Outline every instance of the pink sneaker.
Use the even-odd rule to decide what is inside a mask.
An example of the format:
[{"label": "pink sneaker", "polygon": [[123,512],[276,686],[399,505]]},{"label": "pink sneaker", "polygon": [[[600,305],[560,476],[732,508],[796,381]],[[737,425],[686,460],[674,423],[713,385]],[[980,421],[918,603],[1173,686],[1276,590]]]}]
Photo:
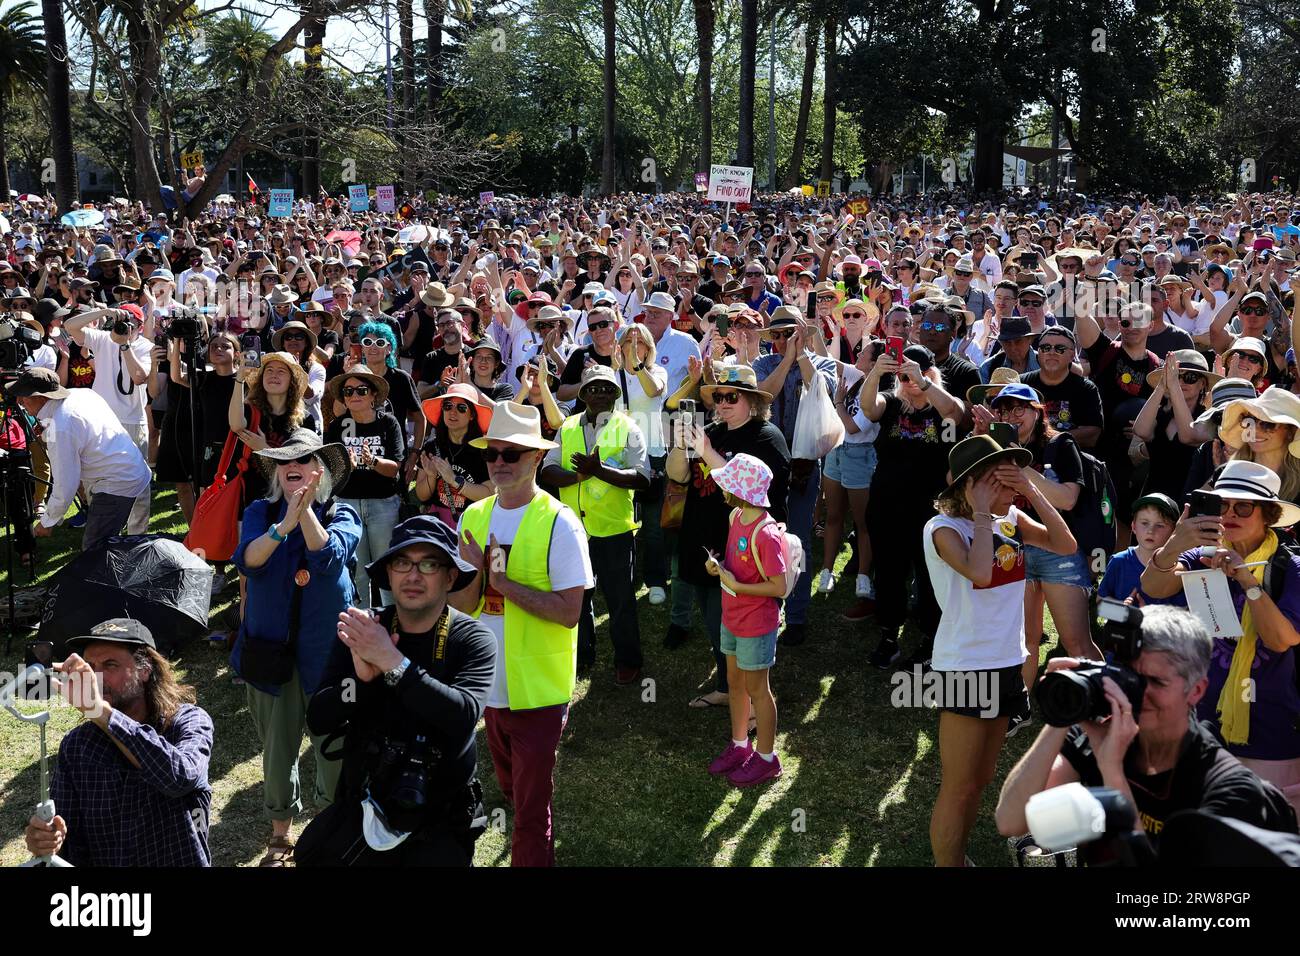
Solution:
[{"label": "pink sneaker", "polygon": [[754,752],[752,743],[747,742],[745,747],[738,747],[733,743],[729,743],[724,751],[716,758],[712,762],[709,767],[709,773],[715,775],[727,775],[740,769],[748,758]]},{"label": "pink sneaker", "polygon": [[772,761],[766,761],[758,756],[757,752],[751,749],[750,753],[743,765],[729,774],[727,779],[735,786],[740,788],[751,786],[780,777],[782,772],[781,764],[778,756],[774,753]]}]

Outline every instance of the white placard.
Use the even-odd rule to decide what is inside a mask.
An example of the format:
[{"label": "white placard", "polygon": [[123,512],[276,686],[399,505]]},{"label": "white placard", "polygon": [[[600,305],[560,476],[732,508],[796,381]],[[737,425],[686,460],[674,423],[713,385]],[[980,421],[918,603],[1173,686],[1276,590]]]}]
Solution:
[{"label": "white placard", "polygon": [[1230,638],[1243,636],[1243,632],[1229,588],[1226,575],[1220,570],[1188,571],[1180,575],[1189,610],[1202,622],[1212,638],[1224,637]]},{"label": "white placard", "polygon": [[751,198],[753,167],[738,167],[715,164],[711,166],[707,200],[736,203],[749,202]]}]

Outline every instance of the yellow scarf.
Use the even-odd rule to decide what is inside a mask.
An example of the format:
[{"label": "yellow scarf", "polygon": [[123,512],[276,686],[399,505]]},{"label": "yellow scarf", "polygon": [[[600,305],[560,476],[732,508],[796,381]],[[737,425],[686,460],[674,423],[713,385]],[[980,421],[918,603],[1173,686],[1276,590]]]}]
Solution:
[{"label": "yellow scarf", "polygon": [[[1258,636],[1249,600],[1243,608],[1241,619],[1243,636],[1238,639],[1228,674],[1217,704],[1223,738],[1228,744],[1247,744],[1250,730],[1250,680]],[[1258,550],[1245,557],[1245,563],[1264,562],[1250,569],[1257,582],[1262,583],[1267,564],[1278,548],[1277,535],[1270,529]]]}]

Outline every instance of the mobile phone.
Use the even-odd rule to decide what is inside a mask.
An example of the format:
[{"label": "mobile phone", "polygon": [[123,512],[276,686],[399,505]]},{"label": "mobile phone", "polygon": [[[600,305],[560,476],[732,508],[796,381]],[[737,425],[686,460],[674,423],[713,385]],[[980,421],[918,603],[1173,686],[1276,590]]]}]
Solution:
[{"label": "mobile phone", "polygon": [[1212,516],[1217,517],[1221,515],[1221,500],[1219,496],[1202,490],[1198,490],[1190,493],[1188,497],[1190,508],[1190,517]]},{"label": "mobile phone", "polygon": [[989,426],[989,435],[1004,448],[1009,448],[1016,444],[1017,434],[1017,429],[1014,424],[1007,422],[992,422]]},{"label": "mobile phone", "polygon": [[714,323],[716,335],[725,337],[729,332],[731,318],[727,315],[723,314],[718,316]]},{"label": "mobile phone", "polygon": [[260,354],[258,350],[254,349],[248,349],[243,352],[244,367],[249,370],[254,370],[260,367]]},{"label": "mobile phone", "polygon": [[1037,253],[1030,252],[1022,253],[1019,260],[1021,267],[1033,269],[1037,268],[1039,263],[1039,257]]},{"label": "mobile phone", "polygon": [[885,341],[885,354],[889,355],[900,365],[903,361],[903,350],[905,346],[904,339],[898,336],[888,336]]}]

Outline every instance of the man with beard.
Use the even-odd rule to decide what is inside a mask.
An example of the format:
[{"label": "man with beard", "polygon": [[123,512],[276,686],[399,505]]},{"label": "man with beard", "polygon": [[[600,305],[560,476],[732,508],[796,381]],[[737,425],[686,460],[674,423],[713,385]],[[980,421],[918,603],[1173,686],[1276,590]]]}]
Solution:
[{"label": "man with beard", "polygon": [[462,316],[453,308],[440,308],[437,314],[435,327],[441,342],[441,348],[428,352],[421,364],[421,380],[420,396],[421,400],[441,394],[450,385],[460,380],[461,375],[466,374],[472,353],[466,342]]},{"label": "man with beard", "polygon": [[207,776],[213,741],[213,720],[194,703],[194,689],[179,685],[167,660],[158,651],[150,631],[134,619],[111,619],[91,628],[91,634],[67,640],[68,658],[53,667],[61,676],[53,682],[86,720],[63,737],[49,791],[58,814],[48,824],[33,815],[25,831],[26,848],[35,856],[57,854],[73,866],[211,866],[207,827],[212,793]]}]

